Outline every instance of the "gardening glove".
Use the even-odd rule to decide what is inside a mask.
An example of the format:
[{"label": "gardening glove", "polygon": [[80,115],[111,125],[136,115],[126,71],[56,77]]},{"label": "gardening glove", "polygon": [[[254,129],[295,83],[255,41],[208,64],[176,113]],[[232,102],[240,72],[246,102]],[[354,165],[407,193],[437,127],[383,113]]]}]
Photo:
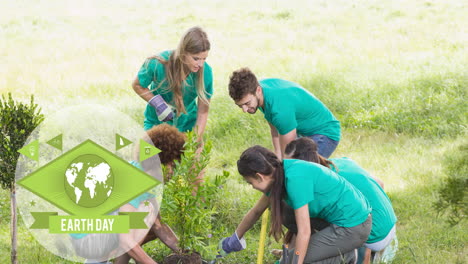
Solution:
[{"label": "gardening glove", "polygon": [[174,118],[174,114],[171,107],[165,102],[161,95],[156,95],[148,101],[149,104],[155,108],[158,119],[158,120],[162,122],[166,122],[173,119]]},{"label": "gardening glove", "polygon": [[221,240],[218,246],[219,251],[220,255],[224,257],[225,256],[230,253],[240,251],[246,248],[246,242],[244,238],[240,239],[239,239],[237,234],[235,231],[234,234],[230,237],[225,238]]}]

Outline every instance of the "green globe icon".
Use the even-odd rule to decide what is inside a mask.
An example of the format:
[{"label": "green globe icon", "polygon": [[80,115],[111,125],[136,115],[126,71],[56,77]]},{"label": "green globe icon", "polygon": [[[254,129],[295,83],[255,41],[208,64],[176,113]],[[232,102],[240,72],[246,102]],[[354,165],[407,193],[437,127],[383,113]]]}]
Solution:
[{"label": "green globe icon", "polygon": [[111,168],[107,162],[99,156],[91,154],[86,154],[76,158],[70,163],[65,172],[65,190],[70,199],[78,205],[87,208],[95,207],[105,202],[111,194],[113,189],[114,179]]}]

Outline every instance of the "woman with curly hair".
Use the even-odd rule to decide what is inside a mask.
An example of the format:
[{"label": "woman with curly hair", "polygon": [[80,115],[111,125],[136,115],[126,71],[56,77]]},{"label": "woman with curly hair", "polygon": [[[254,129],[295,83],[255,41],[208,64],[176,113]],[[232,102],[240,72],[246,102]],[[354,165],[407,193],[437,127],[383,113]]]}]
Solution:
[{"label": "woman with curly hair", "polygon": [[156,147],[162,151],[158,154],[162,165],[163,164],[167,167],[168,171],[168,175],[164,175],[166,180],[168,180],[172,174],[172,168],[176,160],[180,160],[182,154],[184,149],[184,145],[186,140],[186,136],[184,133],[180,132],[173,126],[166,124],[161,124],[154,127],[147,131],[148,136]]},{"label": "woman with curly hair", "polygon": [[[174,252],[180,252],[178,245],[178,239],[170,227],[161,221],[160,213],[151,215],[150,211],[147,223],[150,227],[142,241],[138,242],[136,246],[128,246],[133,244],[133,240],[137,235],[128,234],[121,234],[121,246],[126,247],[127,253],[117,258],[114,263],[119,264],[128,263],[131,257],[138,263],[156,263],[144,251],[141,246],[148,242],[158,238]],[[157,148],[161,150],[159,154],[160,164],[170,167],[172,167],[175,160],[180,160],[183,151],[186,138],[185,134],[179,131],[174,127],[167,124],[160,124],[146,131],[147,136],[146,140],[150,140]],[[119,209],[120,211],[131,212],[147,210],[148,206],[145,206],[145,201],[150,201],[154,208],[158,208],[154,196],[148,193],[144,193]],[[138,168],[147,171],[155,168],[159,169],[159,164],[157,160],[149,158],[141,163],[133,161],[131,163]]]}]

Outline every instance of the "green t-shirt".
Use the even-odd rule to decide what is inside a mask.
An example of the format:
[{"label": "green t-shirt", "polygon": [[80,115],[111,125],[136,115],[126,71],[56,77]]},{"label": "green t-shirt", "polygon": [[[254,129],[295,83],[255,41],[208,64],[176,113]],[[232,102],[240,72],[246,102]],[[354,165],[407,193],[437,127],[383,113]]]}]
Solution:
[{"label": "green t-shirt", "polygon": [[297,128],[297,134],[303,136],[309,136],[317,134],[324,135],[335,141],[340,141],[340,123],[323,103],[308,91],[297,84],[286,80],[270,78],[271,79],[264,79],[259,82],[262,88],[264,97],[264,108],[259,109],[264,113],[265,119],[273,125],[278,131],[280,135],[284,135]]},{"label": "green t-shirt", "polygon": [[347,158],[334,158],[336,159],[329,159],[335,164],[338,169],[333,168],[333,170],[348,181],[358,189],[367,199],[372,208],[372,230],[366,243],[375,243],[385,238],[395,224],[397,220],[390,200],[378,183],[372,178],[368,172],[367,172],[351,159]]},{"label": "green t-shirt", "polygon": [[[138,208],[140,203],[146,200],[153,199],[155,196],[156,195],[146,192],[142,194],[128,202],[131,205],[135,208]],[[132,160],[132,161],[129,162],[135,167],[143,171],[144,170],[141,164],[141,163]]]},{"label": "green t-shirt", "polygon": [[[173,93],[169,90],[168,83],[166,79],[166,68],[156,59],[147,59],[138,72],[138,78],[141,86],[150,89],[154,95],[160,94],[167,103],[173,106],[175,106],[173,99]],[[197,80],[197,73],[191,72],[186,79],[182,92],[184,105],[186,109],[187,114],[182,114],[170,121],[166,122],[177,127],[179,131],[184,132],[192,130],[196,122],[197,116],[197,104],[195,99],[197,98],[196,86]],[[203,73],[206,97],[210,99],[213,93],[213,75],[211,67],[205,62],[203,68],[204,72]],[[147,130],[156,125],[162,123],[158,120],[155,109],[150,105],[148,103],[145,112],[144,129]],[[167,61],[172,51],[165,51],[158,55]]]},{"label": "green t-shirt", "polygon": [[284,162],[286,194],[285,202],[295,210],[307,204],[308,204],[310,217],[319,218],[323,219],[330,223],[344,227],[352,227],[363,223],[367,218],[371,210],[370,206],[365,197],[348,182],[329,169],[318,164],[299,160],[289,159],[285,159]]}]

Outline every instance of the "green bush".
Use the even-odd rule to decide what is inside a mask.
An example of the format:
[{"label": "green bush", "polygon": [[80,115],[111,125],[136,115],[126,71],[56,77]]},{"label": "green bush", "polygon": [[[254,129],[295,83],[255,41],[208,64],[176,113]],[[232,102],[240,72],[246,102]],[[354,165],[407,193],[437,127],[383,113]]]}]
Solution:
[{"label": "green bush", "polygon": [[12,189],[15,178],[15,172],[18,158],[20,154],[18,150],[22,148],[31,132],[43,121],[43,116],[38,108],[38,105],[34,103],[34,99],[32,95],[30,104],[26,104],[14,101],[10,92],[7,99],[2,94],[2,100],[0,100],[0,183],[3,188],[8,189]]},{"label": "green bush", "polygon": [[198,147],[197,137],[192,131],[187,134],[187,140],[185,144],[185,149],[180,161],[176,161],[171,179],[165,184],[164,193],[164,199],[161,210],[162,216],[165,222],[169,224],[175,231],[179,239],[179,246],[183,249],[200,253],[202,256],[214,259],[217,252],[217,242],[210,238],[216,238],[223,230],[212,226],[212,219],[219,209],[215,207],[215,202],[219,197],[219,190],[223,185],[230,174],[224,171],[222,175],[217,175],[210,179],[205,178],[202,184],[197,177],[204,171],[209,161],[211,148],[211,142],[206,143],[203,150],[199,155],[195,154]]},{"label": "green bush", "polygon": [[468,143],[460,146],[457,150],[448,154],[444,161],[445,166],[444,170],[447,175],[440,186],[437,191],[438,199],[434,204],[436,211],[440,214],[446,214],[448,218],[447,220],[450,225],[453,226],[466,219],[468,212]]}]

